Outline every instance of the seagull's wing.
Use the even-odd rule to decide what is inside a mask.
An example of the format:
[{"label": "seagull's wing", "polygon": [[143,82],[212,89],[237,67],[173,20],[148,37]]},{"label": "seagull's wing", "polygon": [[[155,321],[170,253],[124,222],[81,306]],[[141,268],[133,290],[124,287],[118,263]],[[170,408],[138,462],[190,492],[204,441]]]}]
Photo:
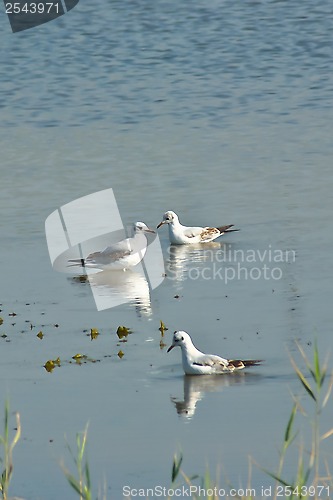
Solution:
[{"label": "seagull's wing", "polygon": [[201,236],[200,235],[204,229],[205,228],[199,227],[187,227],[183,230],[183,234],[187,237],[189,238],[193,238],[199,236]]},{"label": "seagull's wing", "polygon": [[206,227],[202,229],[201,234],[201,241],[209,241],[219,236],[221,233],[219,229],[210,227]]},{"label": "seagull's wing", "polygon": [[130,255],[132,251],[129,246],[127,240],[124,240],[120,242],[106,247],[103,251],[90,253],[86,259],[87,263],[95,264],[104,265],[110,264]]},{"label": "seagull's wing", "polygon": [[95,268],[107,266],[127,257],[134,253],[130,243],[133,240],[128,238],[113,244],[107,247],[101,251],[96,251],[89,254],[85,259],[81,258],[77,259],[71,259],[67,262],[71,262],[70,266],[93,267]]},{"label": "seagull's wing", "polygon": [[229,360],[228,362],[228,360],[216,355],[210,355],[204,354],[196,359],[193,363],[194,365],[199,366],[207,366],[219,368],[224,369],[228,369]]},{"label": "seagull's wing", "polygon": [[234,225],[223,226],[218,228],[212,227],[187,227],[183,232],[186,237],[191,238],[200,237],[200,241],[203,242],[207,241],[211,241],[226,232],[238,231],[239,230],[228,229]]}]

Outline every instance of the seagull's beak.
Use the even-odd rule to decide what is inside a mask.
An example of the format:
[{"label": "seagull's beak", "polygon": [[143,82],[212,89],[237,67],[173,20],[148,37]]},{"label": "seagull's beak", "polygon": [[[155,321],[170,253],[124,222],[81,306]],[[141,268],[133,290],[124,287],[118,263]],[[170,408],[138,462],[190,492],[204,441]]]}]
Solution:
[{"label": "seagull's beak", "polygon": [[163,225],[167,223],[168,222],[164,220],[162,221],[157,225],[157,229],[161,227]]},{"label": "seagull's beak", "polygon": [[149,228],[145,229],[144,228],[144,232],[148,233],[152,233],[155,234],[155,231]]},{"label": "seagull's beak", "polygon": [[167,349],[167,353],[171,351],[171,350],[176,346],[172,345]]}]

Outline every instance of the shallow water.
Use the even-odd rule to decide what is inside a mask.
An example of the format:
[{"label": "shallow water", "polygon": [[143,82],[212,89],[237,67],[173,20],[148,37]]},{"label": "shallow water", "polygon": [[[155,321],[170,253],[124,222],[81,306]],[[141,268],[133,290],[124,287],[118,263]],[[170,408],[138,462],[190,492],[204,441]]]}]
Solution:
[{"label": "shallow water", "polygon": [[[1,334],[0,363],[3,402],[9,396],[12,410],[21,413],[22,438],[14,451],[12,493],[30,499],[75,498],[61,471],[59,460],[71,465],[64,435],[73,447],[76,434],[89,422],[88,452],[95,492],[106,481],[108,498],[120,499],[123,485],[139,488],[170,485],[174,451],[183,450],[185,472],[203,474],[208,462],[213,476],[220,463],[219,482],[225,485],[225,476],[235,485],[246,485],[249,455],[266,468],[275,468],[292,402],[289,391],[301,392],[288,358],[288,350],[298,359],[295,338],[310,356],[315,336],[323,357],[331,347],[332,301],[331,270],[332,226],[331,165],[332,151],[332,8],[330,2],[248,2],[241,6],[233,2],[197,3],[190,8],[173,1],[156,3],[115,2],[107,8],[99,1],[93,5],[80,4],[61,19],[26,32],[11,35],[8,21],[2,15],[1,100],[0,228],[1,232]],[[154,228],[168,208],[176,211],[186,225],[217,225],[234,223],[240,230],[205,248],[169,248],[166,228],[159,229],[168,277],[153,291],[136,274],[126,274],[125,286],[138,289],[127,304],[98,312],[88,283],[52,270],[44,233],[45,219],[57,208],[80,197],[112,186],[124,225],[141,219]],[[229,357],[263,358],[266,363],[248,372],[219,378],[184,379],[179,351],[161,347],[160,319],[169,327],[162,341],[169,346],[174,329],[187,329],[199,349]],[[272,481],[256,467],[252,468],[252,485],[258,489]],[[119,324],[132,328],[127,343],[119,343],[116,331]],[[47,374],[43,363],[60,356],[62,366]],[[83,353],[96,361],[76,365],[71,356]],[[330,428],[330,406],[323,416],[323,429]],[[97,328],[101,335],[91,341],[90,328]],[[101,294],[110,285],[98,282]],[[35,336],[42,329],[44,339]]]}]

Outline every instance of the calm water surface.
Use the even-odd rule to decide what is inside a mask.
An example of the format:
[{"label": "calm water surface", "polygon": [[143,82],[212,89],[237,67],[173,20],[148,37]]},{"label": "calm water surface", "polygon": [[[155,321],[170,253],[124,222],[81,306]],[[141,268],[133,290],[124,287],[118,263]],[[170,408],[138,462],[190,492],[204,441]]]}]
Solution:
[{"label": "calm water surface", "polygon": [[[89,460],[95,491],[106,482],[108,499],[122,498],[122,486],[141,487],[170,486],[172,455],[180,449],[184,455],[183,469],[189,474],[203,473],[208,463],[213,474],[220,463],[219,484],[225,485],[225,476],[235,485],[247,485],[248,455],[271,470],[277,465],[279,447],[292,404],[290,390],[301,393],[288,358],[288,350],[298,359],[294,342],[296,338],[309,355],[316,336],[322,355],[331,349],[332,301],[332,155],[333,85],[332,58],[333,8],[330,0],[295,2],[200,2],[190,5],[173,1],[81,3],[63,18],[35,29],[13,35],[5,15],[1,17],[1,162],[0,166],[1,296],[1,344],[0,348],[1,404],[9,397],[12,410],[21,412],[22,438],[14,452],[12,493],[30,500],[76,498],[64,478],[59,462],[72,465],[65,443],[75,446],[75,434],[89,422]],[[51,212],[74,199],[112,186],[125,225],[139,219],[154,227],[168,208],[177,211],[185,224],[214,225],[233,223],[242,231],[227,236],[208,248],[169,248],[166,228],[159,230],[168,276],[158,289],[135,295],[128,304],[97,313],[89,285],[52,270],[44,234],[44,221]],[[174,329],[189,330],[198,348],[228,357],[265,358],[265,364],[246,373],[218,378],[183,378],[179,352],[161,347],[160,319],[169,327],[162,341],[169,346]],[[272,481],[256,467],[252,467],[252,485],[258,489]],[[133,329],[127,343],[118,344],[117,326],[125,325]],[[50,374],[43,369],[45,361],[60,357],[63,363]],[[97,361],[76,366],[70,359],[79,352]],[[89,329],[98,328],[100,336],[91,342]],[[328,416],[323,416],[323,430],[332,426]],[[120,348],[125,354],[121,360],[116,356]],[[43,341],[35,336],[42,329]]]}]

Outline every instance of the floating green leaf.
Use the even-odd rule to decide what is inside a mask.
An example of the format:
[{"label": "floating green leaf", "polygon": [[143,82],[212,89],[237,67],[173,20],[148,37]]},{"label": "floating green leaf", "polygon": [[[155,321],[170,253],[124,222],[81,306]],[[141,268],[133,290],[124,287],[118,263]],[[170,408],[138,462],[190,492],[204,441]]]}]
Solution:
[{"label": "floating green leaf", "polygon": [[119,352],[117,354],[120,359],[122,359],[124,355],[124,352],[121,350],[119,350]]},{"label": "floating green leaf", "polygon": [[36,335],[39,339],[43,339],[44,335],[42,331],[39,331],[37,335]]},{"label": "floating green leaf", "polygon": [[4,324],[3,323],[3,319],[4,318],[0,317],[0,325]]},{"label": "floating green leaf", "polygon": [[94,328],[91,328],[90,330],[90,334],[91,340],[93,340],[97,338],[99,334],[99,333],[98,329]]},{"label": "floating green leaf", "polygon": [[164,336],[164,332],[168,330],[168,329],[162,320],[160,320],[160,325],[159,329],[161,333],[162,336]]},{"label": "floating green leaf", "polygon": [[53,360],[49,360],[45,363],[44,368],[45,368],[47,372],[51,373],[55,367],[55,364]]},{"label": "floating green leaf", "polygon": [[131,332],[132,331],[128,328],[124,326],[119,326],[117,330],[117,334],[119,338],[120,339],[121,339],[128,336]]},{"label": "floating green leaf", "polygon": [[87,355],[84,355],[80,353],[79,353],[75,355],[71,358],[75,360],[76,364],[80,365],[87,360],[91,361],[91,359],[89,359]]},{"label": "floating green leaf", "polygon": [[56,366],[60,367],[61,364],[60,357],[56,357],[58,358],[51,360],[51,359],[46,362],[44,366],[44,367],[48,372],[52,372],[53,370]]},{"label": "floating green leaf", "polygon": [[87,357],[85,355],[78,353],[76,354],[73,356],[72,355],[72,359],[77,360]]}]

